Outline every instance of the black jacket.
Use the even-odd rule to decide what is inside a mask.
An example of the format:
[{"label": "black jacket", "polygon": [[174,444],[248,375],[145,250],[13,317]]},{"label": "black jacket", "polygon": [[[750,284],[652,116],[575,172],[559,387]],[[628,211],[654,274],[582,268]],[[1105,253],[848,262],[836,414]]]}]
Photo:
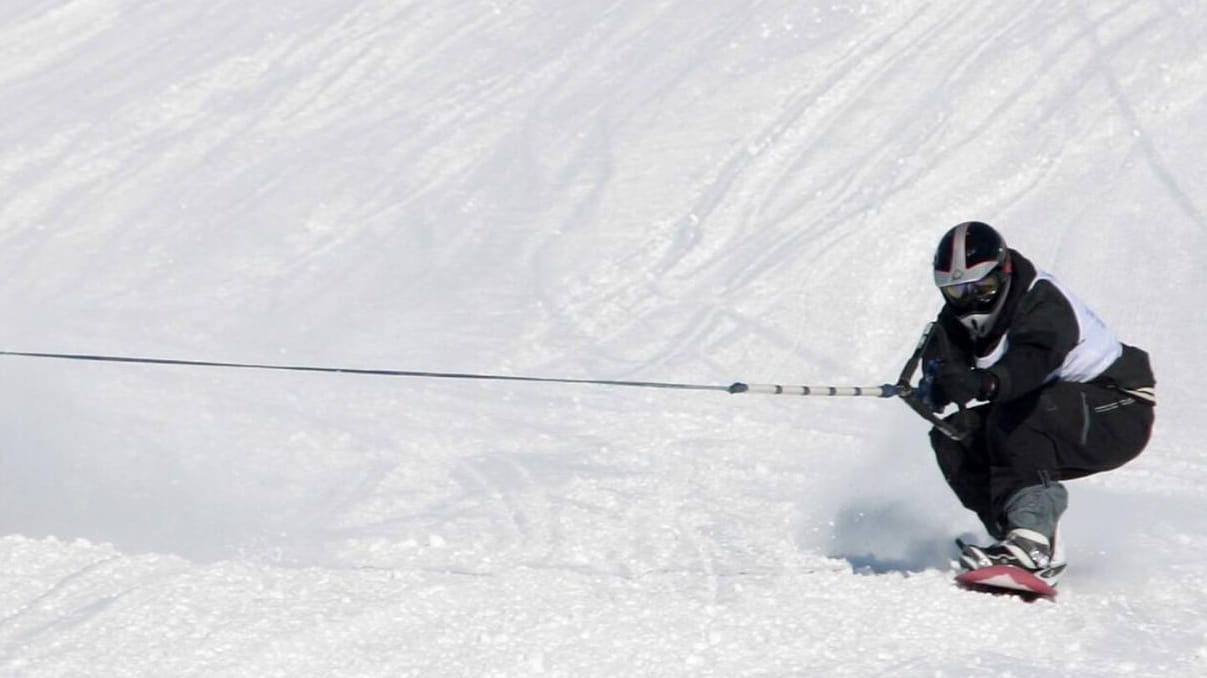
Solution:
[{"label": "black jacket", "polygon": [[[977,367],[978,359],[997,378],[996,401],[1008,401],[1029,393],[1054,380],[1078,381],[1127,390],[1151,388],[1155,383],[1148,355],[1140,349],[1120,343],[1111,336],[1106,343],[1123,348],[1118,358],[1091,374],[1061,374],[1071,352],[1082,347],[1086,340],[1072,301],[1056,282],[1039,273],[1032,263],[1015,250],[1010,250],[1013,269],[1008,297],[988,336],[981,339],[973,338],[950,308],[944,306],[937,319],[939,331],[926,350],[925,359],[941,358]],[[994,359],[995,350],[1001,354]]]}]

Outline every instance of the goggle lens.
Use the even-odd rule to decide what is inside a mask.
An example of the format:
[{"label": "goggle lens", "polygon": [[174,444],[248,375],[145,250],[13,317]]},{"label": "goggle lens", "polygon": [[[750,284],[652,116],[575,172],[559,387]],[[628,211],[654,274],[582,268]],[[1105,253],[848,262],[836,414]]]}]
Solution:
[{"label": "goggle lens", "polygon": [[967,306],[992,300],[997,294],[1001,286],[998,276],[990,275],[976,281],[945,286],[940,289],[949,301],[958,306]]}]

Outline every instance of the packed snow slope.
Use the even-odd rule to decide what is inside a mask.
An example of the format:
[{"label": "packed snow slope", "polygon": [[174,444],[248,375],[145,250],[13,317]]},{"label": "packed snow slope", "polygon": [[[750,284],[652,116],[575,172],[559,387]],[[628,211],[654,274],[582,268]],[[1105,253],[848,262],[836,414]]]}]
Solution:
[{"label": "packed snow slope", "polygon": [[1125,340],[1151,350],[1160,383],[1157,428],[1147,453],[1116,473],[1074,482],[1064,530],[1072,563],[1057,603],[1024,604],[954,589],[951,538],[979,529],[949,494],[931,460],[924,422],[894,400],[731,396],[721,392],[352,376],[0,357],[0,676],[398,676],[1207,675],[1207,417],[1203,417],[1207,224],[1207,5],[1192,0],[992,3],[626,0],[260,0],[29,0],[0,8],[0,350],[726,385],[734,380],[835,386],[891,383],[940,302],[930,283],[930,255],[941,233],[960,220],[983,219],[1086,298]]}]

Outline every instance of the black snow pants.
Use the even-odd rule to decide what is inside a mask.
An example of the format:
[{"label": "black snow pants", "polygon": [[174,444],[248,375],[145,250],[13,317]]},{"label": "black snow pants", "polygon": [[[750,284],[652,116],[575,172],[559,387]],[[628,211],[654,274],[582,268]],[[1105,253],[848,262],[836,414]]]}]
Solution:
[{"label": "black snow pants", "polygon": [[941,472],[963,505],[976,513],[992,537],[1002,539],[1011,526],[1005,510],[1010,497],[1023,488],[1069,480],[1116,468],[1137,457],[1149,440],[1154,419],[1154,405],[1122,391],[1095,384],[1057,382],[1020,398],[1000,403],[989,403],[955,413],[947,419],[961,429],[973,431],[963,442],[955,441],[933,428],[930,437]]}]

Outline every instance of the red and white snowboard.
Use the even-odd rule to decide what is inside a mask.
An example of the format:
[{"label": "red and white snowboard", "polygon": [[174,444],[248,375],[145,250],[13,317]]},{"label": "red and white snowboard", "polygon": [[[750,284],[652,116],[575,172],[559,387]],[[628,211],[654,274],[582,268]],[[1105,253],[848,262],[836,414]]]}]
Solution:
[{"label": "red and white snowboard", "polygon": [[992,593],[1020,595],[1025,598],[1035,598],[1039,597],[1054,599],[1057,594],[1057,590],[1026,570],[1010,565],[997,565],[960,573],[955,578],[956,583],[967,589]]}]

